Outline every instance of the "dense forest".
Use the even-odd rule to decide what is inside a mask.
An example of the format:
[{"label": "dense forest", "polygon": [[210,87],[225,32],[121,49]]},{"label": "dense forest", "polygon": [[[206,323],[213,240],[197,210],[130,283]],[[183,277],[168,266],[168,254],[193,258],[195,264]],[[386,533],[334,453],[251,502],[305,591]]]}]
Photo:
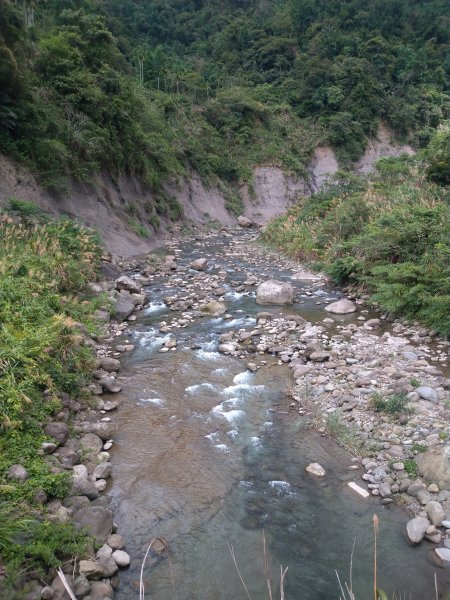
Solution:
[{"label": "dense forest", "polygon": [[195,168],[204,179],[213,178],[234,185],[245,180],[251,183],[251,167],[255,164],[278,164],[289,172],[302,173],[310,155],[318,143],[332,144],[342,164],[348,165],[362,154],[368,137],[375,135],[381,119],[400,137],[420,147],[428,143],[435,127],[450,114],[450,16],[446,0],[276,0],[29,0],[0,0],[0,150],[31,166],[46,186],[63,189],[70,175],[83,180],[105,167],[112,173],[129,172],[156,190],[161,180]]}]

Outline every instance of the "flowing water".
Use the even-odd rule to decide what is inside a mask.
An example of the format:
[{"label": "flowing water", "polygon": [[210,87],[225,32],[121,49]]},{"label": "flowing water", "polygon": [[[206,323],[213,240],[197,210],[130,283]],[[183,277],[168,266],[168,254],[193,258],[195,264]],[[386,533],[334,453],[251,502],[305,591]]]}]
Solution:
[{"label": "flowing water", "polygon": [[[363,500],[346,485],[349,480],[359,481],[361,471],[348,470],[353,459],[331,440],[297,426],[295,418],[287,413],[289,402],[283,392],[288,382],[288,367],[278,365],[275,357],[258,357],[268,364],[255,373],[245,370],[246,362],[216,352],[219,334],[229,328],[254,327],[257,307],[253,296],[233,293],[233,286],[246,276],[234,270],[238,265],[250,272],[287,279],[291,274],[275,266],[249,264],[234,241],[219,236],[201,245],[184,245],[180,265],[199,255],[211,257],[213,266],[228,269],[230,288],[226,298],[232,319],[206,318],[176,332],[178,351],[162,354],[157,351],[168,337],[159,332],[159,322],[173,318],[161,299],[177,286],[168,277],[151,287],[152,305],[139,317],[128,338],[137,348],[123,357],[121,374],[128,379],[120,396],[121,406],[115,418],[120,428],[112,452],[114,471],[110,497],[120,532],[124,534],[133,566],[122,575],[117,600],[139,598],[139,569],[149,541],[160,535],[170,544],[170,559],[150,555],[144,577],[147,598],[158,600],[234,600],[247,598],[227,544],[234,548],[236,561],[253,600],[268,599],[264,570],[263,529],[266,537],[274,583],[279,579],[280,565],[287,567],[286,598],[290,600],[338,600],[339,592],[336,569],[342,582],[348,581],[353,544],[353,587],[357,600],[372,598],[373,539],[372,516],[377,512],[380,522],[378,553],[379,583],[389,594],[396,589],[412,600],[434,599],[433,568],[426,559],[427,544],[412,549],[406,542],[403,528],[408,518],[398,507],[382,507],[375,498]],[[313,295],[302,294],[301,304],[281,309],[316,321],[324,318],[323,305],[335,297],[332,290],[308,286]],[[306,475],[305,468],[309,462],[319,462],[328,473],[322,481]]]}]

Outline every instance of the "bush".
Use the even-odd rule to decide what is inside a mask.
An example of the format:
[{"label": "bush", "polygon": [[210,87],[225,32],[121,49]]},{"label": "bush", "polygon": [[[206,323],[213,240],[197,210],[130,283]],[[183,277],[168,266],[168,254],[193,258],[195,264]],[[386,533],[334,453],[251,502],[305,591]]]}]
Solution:
[{"label": "bush", "polygon": [[379,393],[375,393],[372,397],[372,403],[374,408],[376,412],[384,412],[391,415],[397,415],[401,413],[408,412],[408,399],[406,394],[397,393],[390,396],[386,399]]}]

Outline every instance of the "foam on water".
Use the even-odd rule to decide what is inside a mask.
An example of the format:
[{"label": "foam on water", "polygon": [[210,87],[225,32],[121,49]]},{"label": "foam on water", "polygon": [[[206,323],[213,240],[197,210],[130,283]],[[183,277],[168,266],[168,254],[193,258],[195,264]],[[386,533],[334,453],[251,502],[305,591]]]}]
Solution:
[{"label": "foam on water", "polygon": [[220,390],[219,386],[212,384],[208,382],[204,382],[204,383],[197,384],[190,386],[188,386],[185,390],[186,392],[190,394],[194,394],[199,391],[203,389],[207,389],[212,391],[216,391]]},{"label": "foam on water", "polygon": [[215,415],[224,417],[227,421],[231,423],[238,419],[243,417],[246,413],[244,411],[236,409],[229,410],[228,412],[224,410],[223,402],[213,408],[211,412]]},{"label": "foam on water", "polygon": [[273,480],[268,482],[270,487],[275,490],[276,490],[278,495],[286,495],[291,494],[293,493],[291,487],[291,486],[287,481],[277,480]]},{"label": "foam on water", "polygon": [[151,302],[144,312],[145,314],[149,314],[161,311],[166,309],[166,307],[165,303],[161,302]]},{"label": "foam on water", "polygon": [[249,382],[249,381],[252,377],[252,373],[249,371],[243,371],[245,372],[238,373],[233,379],[233,383],[236,384],[241,384]]},{"label": "foam on water", "polygon": [[205,436],[205,438],[209,439],[211,441],[216,441],[219,437],[219,436],[218,432],[213,432]]},{"label": "foam on water", "polygon": [[246,383],[239,383],[239,384],[227,387],[222,392],[227,395],[245,393],[261,393],[268,388],[264,385],[253,385]]},{"label": "foam on water", "polygon": [[171,337],[170,335],[160,335],[154,327],[149,330],[135,333],[139,347],[151,350],[157,347],[161,346],[167,342]]},{"label": "foam on water", "polygon": [[227,445],[222,443],[223,444],[216,444],[215,447],[216,448],[228,454],[230,453],[230,451]]},{"label": "foam on water", "polygon": [[155,405],[156,406],[162,406],[164,403],[164,399],[158,398],[149,398],[147,399],[140,399],[137,403],[138,406],[149,404]]},{"label": "foam on water", "polygon": [[208,361],[216,361],[220,360],[223,356],[218,352],[208,351],[202,350],[204,349],[200,349],[195,352],[195,356],[201,360]]},{"label": "foam on water", "polygon": [[239,318],[235,318],[228,320],[222,322],[220,327],[225,328],[236,328],[241,327],[245,325],[252,325],[256,323],[256,319],[249,317],[243,317]]},{"label": "foam on water", "polygon": [[219,368],[212,371],[213,376],[214,375],[217,375],[222,376],[227,374],[229,370],[228,368]]},{"label": "foam on water", "polygon": [[250,441],[253,446],[257,446],[261,445],[261,442],[258,436],[252,436],[250,439]]}]

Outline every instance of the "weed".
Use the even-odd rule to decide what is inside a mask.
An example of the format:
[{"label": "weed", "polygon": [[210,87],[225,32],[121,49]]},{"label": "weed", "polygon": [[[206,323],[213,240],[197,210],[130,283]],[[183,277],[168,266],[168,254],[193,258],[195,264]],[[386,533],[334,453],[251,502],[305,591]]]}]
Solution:
[{"label": "weed", "polygon": [[386,399],[381,395],[381,394],[377,392],[372,395],[372,405],[376,412],[384,412],[391,415],[397,415],[401,413],[408,412],[408,399],[406,394],[400,393],[393,394]]},{"label": "weed", "polygon": [[449,436],[448,437],[448,433],[444,431],[440,431],[439,434],[439,438],[442,440],[447,440]]},{"label": "weed", "polygon": [[417,443],[415,443],[411,446],[411,450],[415,453],[423,453],[427,451],[428,449],[428,447],[426,445]]},{"label": "weed", "polygon": [[411,386],[413,386],[415,388],[420,387],[420,383],[417,379],[413,378],[410,382]]},{"label": "weed", "polygon": [[336,441],[350,453],[358,456],[361,455],[362,447],[362,443],[359,437],[356,429],[346,424],[343,419],[340,411],[335,411],[327,416],[326,427],[329,434],[336,439]]},{"label": "weed", "polygon": [[150,235],[149,231],[145,228],[143,224],[139,222],[136,218],[128,218],[127,223],[128,221],[128,224],[135,233],[140,237],[144,238],[148,238],[151,236]]}]

